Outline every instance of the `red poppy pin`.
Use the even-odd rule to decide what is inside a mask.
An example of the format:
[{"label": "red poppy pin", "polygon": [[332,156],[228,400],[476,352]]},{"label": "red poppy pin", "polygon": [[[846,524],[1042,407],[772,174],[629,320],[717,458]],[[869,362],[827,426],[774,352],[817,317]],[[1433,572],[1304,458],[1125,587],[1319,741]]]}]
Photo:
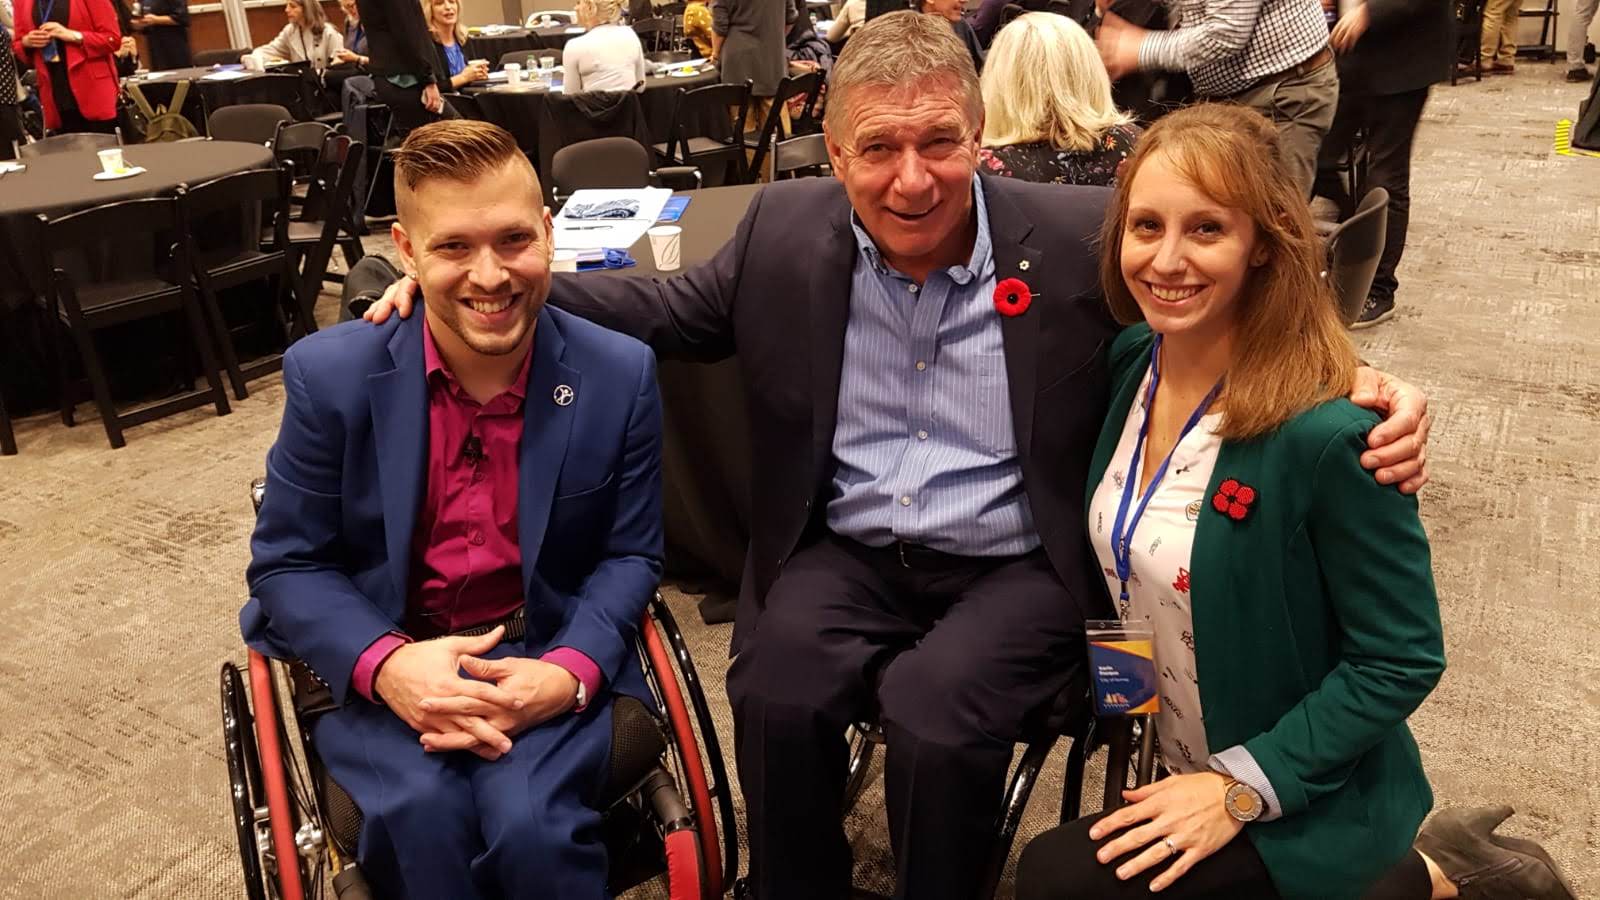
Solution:
[{"label": "red poppy pin", "polygon": [[1258,495],[1255,489],[1238,481],[1237,479],[1230,478],[1225,480],[1219,485],[1219,489],[1212,499],[1213,508],[1235,521],[1243,520],[1248,514]]},{"label": "red poppy pin", "polygon": [[1027,284],[1018,278],[1005,278],[997,283],[994,295],[994,303],[997,310],[1001,315],[1012,317],[1023,315],[1030,306],[1033,295]]}]

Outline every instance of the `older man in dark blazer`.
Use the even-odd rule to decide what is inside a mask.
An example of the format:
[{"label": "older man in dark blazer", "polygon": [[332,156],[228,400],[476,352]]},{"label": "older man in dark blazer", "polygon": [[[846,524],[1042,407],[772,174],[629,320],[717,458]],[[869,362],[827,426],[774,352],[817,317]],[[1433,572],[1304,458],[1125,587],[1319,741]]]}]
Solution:
[{"label": "older man in dark blazer", "polygon": [[669,280],[558,276],[561,307],[648,341],[663,356],[711,361],[737,354],[748,399],[754,471],[751,528],[728,682],[751,849],[751,879],[759,900],[849,897],[852,859],[842,826],[848,724],[877,717],[887,736],[885,783],[899,897],[970,898],[982,879],[1013,748],[1083,671],[1084,619],[1111,614],[1086,538],[1084,500],[1088,461],[1107,403],[1106,347],[1115,329],[1099,294],[1096,250],[1105,191],[974,176],[984,114],[975,71],[963,43],[937,18],[904,11],[874,19],[854,35],[834,68],[825,130],[836,179],[773,183],[757,196],[732,240],[710,261]]}]

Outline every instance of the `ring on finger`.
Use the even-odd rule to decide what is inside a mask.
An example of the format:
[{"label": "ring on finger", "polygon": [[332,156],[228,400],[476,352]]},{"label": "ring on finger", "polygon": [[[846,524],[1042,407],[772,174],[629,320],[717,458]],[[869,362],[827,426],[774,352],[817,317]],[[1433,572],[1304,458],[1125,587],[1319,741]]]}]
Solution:
[{"label": "ring on finger", "polygon": [[1169,836],[1161,839],[1163,844],[1165,845],[1169,852],[1169,857],[1178,855],[1180,853],[1179,849],[1174,843]]}]

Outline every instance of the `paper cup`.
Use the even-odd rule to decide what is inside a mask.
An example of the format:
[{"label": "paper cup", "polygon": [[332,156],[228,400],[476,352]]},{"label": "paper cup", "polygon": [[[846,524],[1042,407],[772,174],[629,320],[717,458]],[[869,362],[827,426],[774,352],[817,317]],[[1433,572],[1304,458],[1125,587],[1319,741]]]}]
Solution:
[{"label": "paper cup", "polygon": [[260,58],[256,57],[252,54],[247,54],[242,57],[241,62],[244,70],[255,73],[259,73],[264,71],[264,65]]},{"label": "paper cup", "polygon": [[514,63],[508,63],[503,67],[506,74],[506,80],[508,85],[518,85],[522,83],[522,69],[521,65]]},{"label": "paper cup", "polygon": [[486,59],[474,59],[468,61],[470,66],[479,66],[488,67],[490,62]]},{"label": "paper cup", "polygon": [[122,148],[116,147],[98,151],[98,157],[104,173],[111,175],[119,174],[125,171],[125,165]]},{"label": "paper cup", "polygon": [[552,56],[541,56],[539,59],[539,68],[546,71],[553,70],[556,64],[556,59]]},{"label": "paper cup", "polygon": [[577,250],[555,250],[550,267],[552,272],[577,272]]},{"label": "paper cup", "polygon": [[681,239],[682,227],[672,225],[650,227],[647,233],[657,269],[661,271],[672,271],[680,268]]}]

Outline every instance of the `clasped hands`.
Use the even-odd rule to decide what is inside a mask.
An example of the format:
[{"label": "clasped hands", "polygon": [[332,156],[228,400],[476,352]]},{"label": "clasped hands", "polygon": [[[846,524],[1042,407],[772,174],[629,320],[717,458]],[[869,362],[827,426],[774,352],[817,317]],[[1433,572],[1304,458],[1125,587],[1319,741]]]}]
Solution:
[{"label": "clasped hands", "polygon": [[23,46],[32,49],[42,48],[54,40],[61,40],[76,44],[81,38],[77,33],[58,22],[47,21],[21,38]]},{"label": "clasped hands", "polygon": [[1124,881],[1170,859],[1170,864],[1149,883],[1151,892],[1164,890],[1198,863],[1232,841],[1245,826],[1228,813],[1224,802],[1228,780],[1218,773],[1205,772],[1170,776],[1143,787],[1122,792],[1130,804],[1104,816],[1089,829],[1090,840],[1100,841],[1116,833],[1096,851],[1096,858],[1103,866],[1131,853],[1138,853],[1117,867],[1115,876]]},{"label": "clasped hands", "polygon": [[379,670],[375,688],[382,702],[420,735],[420,742],[428,752],[469,751],[486,760],[494,761],[511,750],[513,736],[571,710],[576,705],[577,678],[560,666],[525,657],[481,658],[501,641],[505,628],[499,626],[485,635],[473,637],[446,637],[406,644],[393,651]]}]

